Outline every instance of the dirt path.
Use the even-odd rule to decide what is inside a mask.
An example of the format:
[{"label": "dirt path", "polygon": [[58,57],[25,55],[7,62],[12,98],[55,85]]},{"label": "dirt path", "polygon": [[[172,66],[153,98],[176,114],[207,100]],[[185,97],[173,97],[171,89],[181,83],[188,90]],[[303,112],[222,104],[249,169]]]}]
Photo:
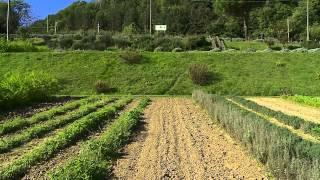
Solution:
[{"label": "dirt path", "polygon": [[125,156],[116,163],[114,169],[114,178],[117,179],[230,179],[234,178],[239,179],[245,178],[246,179],[256,178],[261,179],[266,173],[261,165],[250,157],[246,151],[226,134],[221,128],[214,124],[205,111],[193,103],[192,99],[180,98],[156,98],[148,108],[145,113],[145,128],[135,140],[124,149]]},{"label": "dirt path", "polygon": [[[76,156],[79,152],[81,145],[88,140],[96,138],[98,138],[101,134],[103,132],[107,129],[109,123],[108,122],[105,126],[95,132],[93,132],[86,138],[67,148],[62,150],[49,160],[32,167],[28,172],[22,179],[23,180],[42,180],[49,179],[46,175],[50,170],[61,165],[65,162],[71,158]],[[130,103],[122,110],[118,113],[118,116],[123,113],[128,111],[132,109],[138,105],[139,101],[140,100],[136,99],[134,101]]]},{"label": "dirt path", "polygon": [[260,105],[265,106],[273,110],[280,111],[286,114],[300,117],[306,120],[320,124],[320,109],[307,106],[300,105],[300,104],[283,99],[279,98],[262,98],[258,97],[260,98],[249,98],[247,99],[255,102]]}]

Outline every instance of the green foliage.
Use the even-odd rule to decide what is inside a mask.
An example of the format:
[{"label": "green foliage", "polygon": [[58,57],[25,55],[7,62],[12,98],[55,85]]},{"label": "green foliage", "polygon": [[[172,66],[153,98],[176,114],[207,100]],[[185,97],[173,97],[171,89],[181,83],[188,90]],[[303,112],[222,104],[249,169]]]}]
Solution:
[{"label": "green foliage", "polygon": [[40,72],[34,72],[25,74],[17,73],[8,73],[0,82],[0,108],[11,108],[19,105],[31,103],[44,100],[50,96],[51,94],[55,93],[58,88],[58,81],[50,75],[46,73]]},{"label": "green foliage", "polygon": [[228,48],[243,50],[242,51],[249,49],[247,48],[252,48],[258,50],[263,50],[268,48],[267,44],[262,42],[248,41],[226,41],[226,44]]},{"label": "green foliage", "polygon": [[287,99],[303,104],[315,107],[320,107],[320,98],[318,97],[303,96],[299,95],[294,95],[296,96],[284,96],[283,98]]},{"label": "green foliage", "polygon": [[210,74],[208,66],[204,64],[191,64],[189,67],[189,73],[190,77],[193,82],[194,83],[198,85],[205,85],[209,83],[210,79]]},{"label": "green foliage", "polygon": [[97,97],[89,97],[91,98],[86,98],[81,100],[69,102],[65,104],[62,106],[55,107],[47,111],[41,112],[36,114],[29,118],[25,118],[19,117],[13,119],[7,120],[4,123],[0,124],[0,136],[17,131],[23,128],[28,127],[36,123],[45,121],[50,120],[55,117],[59,115],[62,115],[70,111],[74,110],[78,108],[83,104],[85,103],[89,103],[94,101],[97,100]]},{"label": "green foliage", "polygon": [[7,136],[2,138],[2,140],[0,143],[0,153],[3,153],[28,142],[37,137],[40,137],[48,133],[57,128],[62,127],[67,124],[71,123],[78,119],[91,113],[106,105],[110,102],[114,101],[114,99],[103,99],[100,101],[81,106],[80,108],[67,114],[63,116],[58,116],[58,117],[40,124],[35,124],[21,132],[22,133]]},{"label": "green foliage", "polygon": [[104,107],[95,112],[83,117],[80,119],[74,122],[53,136],[47,139],[43,142],[31,150],[24,154],[14,161],[6,165],[0,169],[0,179],[15,179],[19,177],[19,175],[23,174],[33,165],[46,160],[52,156],[56,153],[61,149],[69,145],[78,139],[87,135],[90,131],[95,130],[98,126],[103,124],[111,120],[116,114],[120,109],[125,108],[123,107],[133,99],[130,98],[123,98],[115,103]]},{"label": "green foliage", "polygon": [[127,51],[123,52],[120,56],[120,58],[126,62],[126,63],[131,64],[136,64],[141,62],[143,57],[142,56],[139,52],[133,51]]},{"label": "green foliage", "polygon": [[110,161],[116,152],[118,152],[129,139],[132,134],[134,126],[136,127],[145,107],[148,105],[149,99],[145,98],[139,103],[138,107],[129,112],[123,114],[104,131],[99,138],[91,140],[85,144],[81,146],[80,154],[66,162],[63,166],[57,168],[50,172],[49,175],[51,179],[64,179],[68,180],[75,179],[83,179],[84,176],[88,179],[102,179],[111,175],[109,173],[112,167]]},{"label": "green foliage", "polygon": [[[320,96],[320,87],[316,78],[316,72],[319,72],[320,60],[320,55],[316,53],[253,53],[249,54],[240,52],[217,53],[199,52],[185,52],[179,53],[155,52],[139,52],[143,57],[143,63],[139,63],[132,66],[122,62],[119,57],[124,51],[118,51],[98,52],[59,52],[37,53],[12,53],[0,54],[0,77],[9,72],[22,71],[44,71],[62,81],[61,90],[54,93],[56,94],[71,95],[85,95],[96,94],[93,87],[95,82],[99,79],[104,80],[117,89],[111,93],[122,94],[147,94],[160,95],[164,94],[185,95],[191,94],[192,90],[196,88],[201,88],[211,93],[229,95],[252,96],[278,96],[284,93],[316,96]],[[223,79],[219,81],[200,87],[194,84],[190,78],[188,70],[190,64],[207,64],[210,72],[218,72]],[[286,64],[286,68],[277,68],[275,64],[279,61]]]},{"label": "green foliage", "polygon": [[41,47],[33,45],[31,42],[23,40],[16,40],[7,42],[3,39],[0,38],[0,53],[3,52],[38,52],[49,51],[49,49],[45,47]]},{"label": "green foliage", "polygon": [[318,170],[320,167],[319,161],[320,153],[320,144],[311,142],[308,140],[304,139],[285,128],[277,126],[268,120],[254,113],[248,111],[220,96],[206,94],[200,91],[195,91],[193,94],[194,99],[204,107],[214,119],[222,125],[227,131],[244,144],[244,146],[252,152],[258,160],[267,165],[273,176],[278,179],[295,179],[299,178],[304,179],[319,179],[320,175]]}]

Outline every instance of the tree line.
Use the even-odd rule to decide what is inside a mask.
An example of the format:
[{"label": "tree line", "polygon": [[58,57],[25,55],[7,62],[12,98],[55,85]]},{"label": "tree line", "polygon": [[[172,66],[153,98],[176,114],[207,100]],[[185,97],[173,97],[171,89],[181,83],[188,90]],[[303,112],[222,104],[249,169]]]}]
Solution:
[{"label": "tree line", "polygon": [[[293,39],[297,40],[304,39],[306,34],[306,13],[307,11],[306,0],[201,0],[152,0],[152,26],[159,24],[165,24],[169,27],[167,33],[172,34],[211,34],[229,37],[255,38],[260,37],[273,37],[286,40],[288,30],[287,26],[289,21],[290,27],[290,34]],[[48,16],[48,20],[51,34],[56,23],[59,32],[73,32],[81,30],[89,30],[96,29],[99,23],[101,30],[120,32],[129,27],[137,33],[146,33],[149,31],[150,7],[150,0],[97,0],[92,2],[80,1],[76,2],[56,14]],[[310,28],[311,38],[316,39],[320,38],[320,0],[309,0]],[[30,30],[34,33],[46,33],[47,19],[37,21],[30,26]],[[3,2],[0,2],[0,32],[3,32],[3,18],[6,7]]]}]

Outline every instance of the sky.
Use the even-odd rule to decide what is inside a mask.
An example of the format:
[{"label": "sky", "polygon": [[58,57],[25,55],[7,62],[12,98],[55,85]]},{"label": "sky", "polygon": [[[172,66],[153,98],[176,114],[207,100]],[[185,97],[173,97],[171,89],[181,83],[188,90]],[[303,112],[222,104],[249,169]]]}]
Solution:
[{"label": "sky", "polygon": [[31,5],[32,17],[36,19],[43,19],[48,15],[57,13],[58,11],[63,9],[77,0],[25,0],[27,3]]}]

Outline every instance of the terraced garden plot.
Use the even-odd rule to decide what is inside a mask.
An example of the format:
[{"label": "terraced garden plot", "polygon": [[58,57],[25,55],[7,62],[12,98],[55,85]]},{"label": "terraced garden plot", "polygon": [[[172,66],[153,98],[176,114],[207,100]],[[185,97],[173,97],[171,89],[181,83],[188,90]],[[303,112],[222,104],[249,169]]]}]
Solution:
[{"label": "terraced garden plot", "polygon": [[219,179],[246,178],[244,179],[256,178],[260,179],[266,176],[266,172],[261,164],[252,159],[242,147],[229,136],[215,123],[213,123],[206,113],[189,98],[153,98],[153,102],[145,112],[144,120],[145,126],[141,134],[135,137],[135,141],[127,146],[124,150],[124,157],[119,159],[114,165],[114,179],[210,179],[215,178]]},{"label": "terraced garden plot", "polygon": [[[79,107],[79,109],[70,112],[70,116],[67,114],[62,116],[74,117],[72,118],[63,118],[56,120],[50,120],[43,122],[35,123],[34,126],[30,126],[29,129],[49,129],[56,132],[47,134],[47,135],[40,139],[36,136],[33,136],[29,133],[31,142],[26,148],[24,152],[21,148],[13,154],[8,153],[0,156],[2,160],[6,158],[8,161],[5,162],[1,161],[0,174],[0,179],[10,179],[22,177],[32,167],[40,163],[48,160],[54,157],[62,150],[77,143],[80,139],[85,139],[94,133],[98,132],[120,112],[120,110],[126,107],[128,103],[132,101],[132,98],[123,97],[118,100],[114,101],[114,98],[102,97],[94,101]],[[52,125],[51,122],[60,122],[61,119],[73,119],[73,120],[61,126],[45,126],[48,125]],[[11,135],[14,137],[19,137],[17,132]],[[32,142],[37,142],[31,149],[30,146]],[[84,113],[79,113],[80,109],[86,112]],[[25,132],[29,132],[27,127]],[[38,126],[41,128],[34,128]]]},{"label": "terraced garden plot", "polygon": [[201,91],[195,91],[193,95],[194,99],[204,107],[214,119],[216,119],[227,131],[243,143],[259,161],[265,164],[272,176],[278,179],[320,179],[320,170],[320,143],[316,132],[318,124],[315,124],[297,117],[293,117],[267,108],[259,105],[251,101],[238,97],[225,97],[207,94]]},{"label": "terraced garden plot", "polygon": [[317,108],[300,104],[297,103],[289,100],[287,100],[280,98],[257,97],[251,97],[253,98],[247,98],[247,99],[255,102],[260,105],[265,106],[276,111],[280,111],[289,115],[301,117],[302,118],[309,121],[320,124],[320,108]]}]

